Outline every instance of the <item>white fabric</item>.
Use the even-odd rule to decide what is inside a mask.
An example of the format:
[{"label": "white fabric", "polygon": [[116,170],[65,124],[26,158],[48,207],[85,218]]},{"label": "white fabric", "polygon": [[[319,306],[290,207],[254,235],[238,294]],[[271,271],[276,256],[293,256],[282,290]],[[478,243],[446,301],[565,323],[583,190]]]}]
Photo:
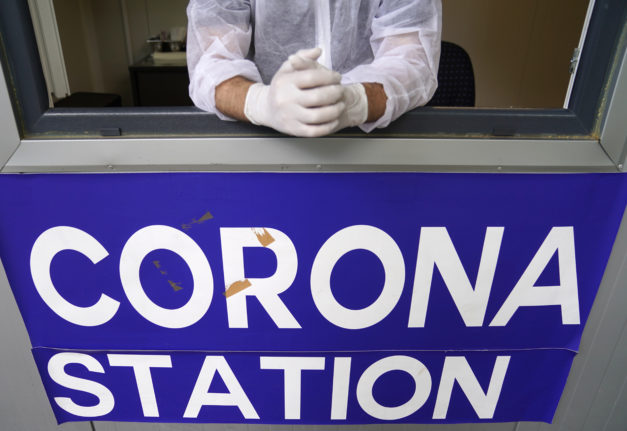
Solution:
[{"label": "white fabric", "polygon": [[370,82],[381,83],[388,98],[385,113],[378,121],[360,126],[366,131],[385,126],[408,110],[425,103],[431,98],[437,85],[441,30],[441,0],[191,0],[188,7],[189,29],[187,45],[190,76],[190,96],[197,106],[226,119],[215,107],[215,87],[223,81],[238,75],[254,81],[268,84],[283,62],[299,50],[315,46],[320,40],[315,30],[322,25],[315,19],[320,13],[319,1],[329,1],[331,35],[323,52],[329,53],[333,69],[341,73],[343,84]]},{"label": "white fabric", "polygon": [[[291,132],[285,132],[298,136],[321,136],[333,133],[346,127],[359,126],[366,122],[368,115],[368,100],[364,86],[360,83],[312,88],[307,91],[308,97],[301,102],[307,102],[304,106],[312,111],[316,116],[310,115],[309,119],[316,119],[313,123],[303,122]],[[303,71],[308,70],[329,75],[329,70],[319,62],[326,60],[321,57],[321,48],[302,50],[291,56],[274,77],[272,82],[274,83],[283,68],[289,71]],[[268,110],[268,103],[257,105],[251,105],[263,109],[262,115],[279,110],[275,109]],[[251,99],[257,101],[261,99],[257,96],[250,97],[250,91],[246,106],[248,107]],[[328,105],[340,103],[341,109],[335,110]],[[252,111],[252,117],[246,113],[251,122],[258,124],[250,118],[257,118]],[[338,84],[341,76],[336,72],[332,72],[338,75]],[[327,115],[324,117],[318,114],[323,112]],[[255,86],[263,86],[263,84],[255,84]],[[253,95],[259,91],[255,89]]]},{"label": "white fabric", "polygon": [[340,85],[341,75],[321,66],[313,66],[318,64],[315,60],[320,56],[320,50],[314,50],[315,54],[313,59],[308,62],[313,67],[305,68],[295,68],[292,63],[295,56],[290,57],[275,74],[270,85],[259,83],[253,84],[248,91],[245,104],[244,112],[246,116],[253,124],[269,126],[278,131],[291,135],[309,137],[322,136],[335,132],[342,124],[340,119],[346,116],[342,114],[348,111],[344,102],[345,87]]},{"label": "white fabric", "polygon": [[346,107],[339,119],[339,123],[336,130],[340,130],[347,127],[359,126],[363,124],[367,121],[368,113],[368,101],[364,86],[360,83],[344,85],[343,88],[343,100]]}]

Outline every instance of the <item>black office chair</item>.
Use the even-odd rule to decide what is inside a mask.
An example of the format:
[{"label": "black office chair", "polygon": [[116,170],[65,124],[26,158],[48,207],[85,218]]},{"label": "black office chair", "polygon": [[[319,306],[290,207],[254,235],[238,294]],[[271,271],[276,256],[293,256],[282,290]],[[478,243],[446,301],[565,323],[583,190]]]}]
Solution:
[{"label": "black office chair", "polygon": [[470,107],[475,105],[475,89],[474,74],[471,60],[467,52],[460,46],[450,42],[442,41],[440,61],[438,76],[438,87],[433,97],[425,106],[445,106]]}]

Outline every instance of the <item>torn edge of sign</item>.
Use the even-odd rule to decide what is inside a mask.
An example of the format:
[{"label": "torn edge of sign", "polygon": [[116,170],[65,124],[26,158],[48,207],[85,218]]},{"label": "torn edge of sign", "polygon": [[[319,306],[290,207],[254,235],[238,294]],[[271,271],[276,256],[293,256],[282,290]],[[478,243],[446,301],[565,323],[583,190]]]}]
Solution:
[{"label": "torn edge of sign", "polygon": [[255,234],[258,240],[263,247],[267,247],[272,244],[275,240],[272,236],[267,230],[266,228],[252,228],[253,233]]},{"label": "torn edge of sign", "polygon": [[242,291],[243,290],[252,286],[252,283],[247,279],[243,280],[237,281],[229,285],[229,286],[223,294],[226,298],[228,298],[233,295]]}]

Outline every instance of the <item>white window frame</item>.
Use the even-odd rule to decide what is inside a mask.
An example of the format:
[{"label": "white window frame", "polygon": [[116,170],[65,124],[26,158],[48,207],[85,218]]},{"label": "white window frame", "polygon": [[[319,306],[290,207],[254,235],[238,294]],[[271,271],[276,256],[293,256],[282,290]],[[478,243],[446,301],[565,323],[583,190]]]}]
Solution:
[{"label": "white window frame", "polygon": [[44,75],[46,83],[52,94],[49,94],[51,108],[54,99],[60,99],[70,94],[70,89],[60,36],[58,29],[53,0],[28,0],[28,2],[38,47]]}]

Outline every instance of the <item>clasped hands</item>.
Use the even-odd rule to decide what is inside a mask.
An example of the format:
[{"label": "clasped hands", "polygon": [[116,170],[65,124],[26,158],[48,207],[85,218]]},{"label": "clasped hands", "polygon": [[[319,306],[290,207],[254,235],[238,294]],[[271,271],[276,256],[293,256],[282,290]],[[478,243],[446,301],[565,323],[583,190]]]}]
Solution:
[{"label": "clasped hands", "polygon": [[366,122],[368,115],[368,101],[365,90],[362,84],[341,85],[341,75],[322,66],[317,60],[321,54],[320,48],[299,51],[289,57],[277,71],[269,85],[258,83],[252,85],[248,90],[243,114],[254,124],[267,126],[286,134],[304,137],[316,137],[330,134],[346,127],[356,126]]}]

